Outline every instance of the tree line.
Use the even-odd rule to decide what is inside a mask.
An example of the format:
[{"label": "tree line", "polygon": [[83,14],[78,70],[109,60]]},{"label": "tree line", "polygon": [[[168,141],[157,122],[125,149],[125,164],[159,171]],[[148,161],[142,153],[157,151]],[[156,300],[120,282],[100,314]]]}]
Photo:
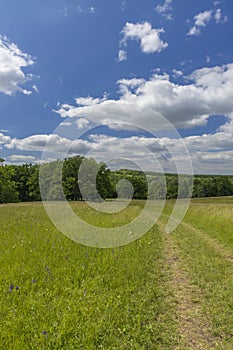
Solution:
[{"label": "tree line", "polygon": [[102,199],[119,197],[124,198],[147,199],[171,199],[179,197],[184,198],[191,195],[195,198],[200,197],[205,197],[228,196],[233,195],[233,176],[217,175],[195,175],[193,181],[193,187],[191,192],[190,184],[191,178],[185,175],[178,176],[175,174],[168,174],[146,173],[135,170],[124,169],[112,171],[103,163],[98,163],[93,159],[89,159],[79,156],[67,158],[63,161],[59,160],[43,164],[4,165],[4,160],[0,158],[0,203],[19,202],[40,201],[42,198],[46,200],[61,200],[65,198],[72,201],[84,200],[98,201]]}]

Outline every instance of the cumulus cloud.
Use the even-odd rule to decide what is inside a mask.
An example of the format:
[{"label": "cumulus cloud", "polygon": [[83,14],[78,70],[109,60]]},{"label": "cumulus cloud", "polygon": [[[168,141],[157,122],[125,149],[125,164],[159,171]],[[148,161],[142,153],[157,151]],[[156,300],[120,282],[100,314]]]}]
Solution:
[{"label": "cumulus cloud", "polygon": [[222,11],[219,7],[219,9],[217,9],[215,13],[214,18],[217,24],[218,23],[226,23],[228,20],[228,16],[222,16]]},{"label": "cumulus cloud", "polygon": [[210,115],[223,115],[227,116],[227,122],[218,129],[214,134],[206,135],[200,135],[185,137],[182,141],[177,138],[165,137],[154,138],[138,137],[131,137],[122,139],[99,135],[91,137],[88,144],[95,157],[101,161],[105,161],[106,152],[113,157],[119,151],[135,161],[139,158],[143,158],[148,167],[152,166],[152,161],[146,153],[138,152],[135,144],[140,143],[156,155],[157,159],[167,171],[174,171],[174,165],[170,164],[166,148],[170,147],[176,155],[173,160],[182,163],[182,152],[181,142],[184,141],[190,153],[195,173],[220,173],[230,174],[233,170],[232,156],[233,142],[233,63],[220,66],[206,67],[196,70],[190,76],[182,78],[186,79],[185,84],[177,84],[171,81],[170,75],[164,74],[155,74],[148,80],[135,78],[131,79],[122,79],[118,81],[120,98],[116,100],[105,100],[93,106],[72,106],[66,105],[65,111],[61,105],[57,112],[64,117],[74,116],[79,117],[84,116],[88,119],[99,124],[108,124],[118,122],[118,128],[126,129],[125,123],[139,126],[151,132],[162,130],[164,126],[155,111],[157,111],[163,115],[177,128],[184,128],[205,125]]},{"label": "cumulus cloud", "polygon": [[28,95],[33,92],[22,87],[27,81],[31,79],[32,75],[26,75],[22,69],[25,68],[33,64],[34,62],[32,58],[29,54],[22,52],[15,44],[11,42],[4,36],[0,36],[0,91],[8,95],[11,95],[16,92],[20,92],[24,94]]},{"label": "cumulus cloud", "polygon": [[[152,169],[153,165],[156,160],[160,163],[164,171],[174,171],[174,161],[181,166],[184,158],[183,149],[183,143],[185,143],[190,154],[195,173],[218,173],[232,174],[233,168],[232,158],[233,154],[233,124],[230,130],[217,132],[211,135],[190,136],[182,139],[165,137],[158,138],[137,136],[133,136],[122,139],[113,137],[98,135],[91,138],[92,144],[90,146],[95,157],[102,161],[106,161],[107,156],[114,159],[116,154],[124,154],[126,158],[136,162],[143,158],[146,169]],[[169,150],[172,150],[172,158],[169,157]]]},{"label": "cumulus cloud", "polygon": [[127,51],[123,50],[119,50],[118,55],[117,61],[120,62],[127,60]]},{"label": "cumulus cloud", "polygon": [[62,117],[83,117],[98,124],[114,123],[115,122],[130,123],[134,125],[138,125],[152,132],[163,128],[156,112],[160,113],[171,123],[177,128],[189,128],[206,124],[207,120],[210,115],[219,114],[228,115],[233,112],[233,63],[227,65],[204,68],[195,71],[188,77],[186,77],[186,84],[177,84],[172,81],[169,75],[165,74],[154,74],[149,80],[141,79],[122,79],[118,81],[120,98],[115,100],[105,99],[97,99],[98,104],[93,105],[87,104],[82,106],[78,105],[61,104],[56,112]]},{"label": "cumulus cloud", "polygon": [[157,5],[155,9],[157,9],[155,10],[167,19],[170,20],[172,19],[172,13],[171,15],[172,8],[172,4],[173,0],[165,0],[163,4],[161,5],[162,4]]},{"label": "cumulus cloud", "polygon": [[68,149],[70,153],[78,153],[82,154],[88,151],[90,147],[87,141],[83,140],[73,140],[54,134],[43,134],[39,135],[34,135],[21,139],[14,138],[7,144],[4,146],[8,149],[15,149],[23,151],[31,151],[36,152],[38,151],[43,152],[46,146],[48,151],[56,153],[59,155],[59,153],[63,154],[64,149]]},{"label": "cumulus cloud", "polygon": [[[4,135],[1,131],[0,133],[0,145],[5,144],[6,144],[10,143],[11,139],[11,137],[9,136]],[[7,132],[7,130],[3,130],[6,132]]]},{"label": "cumulus cloud", "polygon": [[8,157],[7,156],[7,161],[15,162],[24,163],[33,162],[37,159],[33,156],[25,155],[12,155]]},{"label": "cumulus cloud", "polygon": [[94,98],[90,96],[86,97],[87,98],[79,97],[75,99],[75,100],[78,105],[83,106],[92,106],[100,103],[106,100],[107,98],[107,94],[103,94],[105,95],[101,98]]},{"label": "cumulus cloud", "polygon": [[89,124],[89,121],[87,119],[83,118],[78,118],[77,122],[76,123],[78,129],[82,129],[86,128]]},{"label": "cumulus cloud", "polygon": [[160,34],[164,33],[164,29],[160,28],[154,29],[149,22],[137,23],[136,24],[127,22],[123,28],[121,32],[123,34],[123,38],[120,43],[120,46],[126,48],[127,46],[127,42],[129,39],[139,41],[142,52],[147,54],[152,53],[158,53],[167,48],[168,44],[160,39]]},{"label": "cumulus cloud", "polygon": [[194,25],[192,26],[187,34],[187,35],[192,36],[196,36],[200,35],[203,28],[207,26],[207,25],[211,20],[215,20],[216,23],[223,23],[227,22],[228,18],[227,16],[222,17],[222,10],[219,8],[214,11],[215,10],[208,10],[198,13],[200,14],[195,15],[193,19],[194,21]]},{"label": "cumulus cloud", "polygon": [[[49,142],[49,146],[48,150],[54,155],[53,159],[59,158],[59,155],[63,155],[64,149],[68,149],[67,156],[77,154],[95,158],[98,161],[114,163],[115,158],[121,157],[135,164],[141,164],[145,170],[159,169],[159,163],[163,171],[170,172],[175,171],[174,161],[181,166],[184,158],[183,149],[183,144],[185,143],[190,154],[192,160],[195,173],[217,173],[215,172],[230,174],[233,170],[232,155],[233,157],[233,122],[227,130],[217,132],[211,135],[188,136],[182,139],[177,138],[163,137],[158,138],[141,136],[133,136],[122,138],[116,136],[100,135],[90,135],[88,140],[72,140],[56,135],[36,135],[23,139],[16,139],[12,140],[12,147],[18,149],[26,151],[43,151],[45,142]],[[7,158],[13,162],[38,162],[34,156],[13,155]],[[170,151],[168,150],[172,150],[172,158]]]},{"label": "cumulus cloud", "polygon": [[[213,135],[199,135],[186,137],[182,140],[169,136],[165,137],[160,135],[158,138],[137,136],[123,138],[104,135],[91,135],[87,140],[71,140],[67,137],[62,137],[58,135],[35,135],[21,139],[12,139],[0,132],[0,144],[9,150],[14,149],[21,151],[42,152],[49,141],[49,151],[56,153],[55,159],[67,149],[69,154],[90,155],[100,161],[106,161],[106,156],[114,159],[116,154],[121,154],[133,161],[143,161],[149,171],[153,166],[153,160],[150,153],[154,154],[155,159],[161,164],[164,171],[174,171],[174,160],[182,165],[182,142],[184,141],[190,153],[195,173],[232,173],[233,169],[232,157],[233,153],[233,62],[222,66],[206,67],[196,70],[187,77],[182,77],[185,83],[179,84],[174,82],[168,74],[157,73],[146,79],[135,78],[131,79],[122,79],[118,81],[119,98],[114,100],[109,98],[107,94],[102,97],[79,97],[75,99],[75,105],[59,104],[56,112],[63,118],[68,117],[77,117],[76,127],[84,128],[93,124],[104,124],[117,123],[118,129],[129,129],[137,125],[149,131],[154,132],[161,130],[166,126],[155,111],[160,113],[177,128],[193,127],[205,124],[211,115],[224,115],[228,118],[226,123],[219,128]],[[168,148],[173,150],[173,158],[169,159]],[[66,120],[63,124],[68,127],[73,125]],[[140,144],[145,148],[138,148],[136,144]],[[12,161],[18,162],[13,154]],[[173,70],[173,74],[177,73],[179,75],[178,71]]]},{"label": "cumulus cloud", "polygon": [[39,135],[33,135],[22,139],[18,139],[16,138],[12,139],[10,143],[6,145],[6,148],[11,149],[15,148],[19,150],[28,151],[43,151],[48,141],[49,142],[58,150],[58,151],[62,149],[62,147],[68,143],[70,144],[70,140],[60,138],[58,135],[52,135],[54,134],[48,135],[43,134]]},{"label": "cumulus cloud", "polygon": [[174,76],[176,77],[180,77],[183,76],[183,72],[181,70],[173,69],[172,71]]},{"label": "cumulus cloud", "polygon": [[201,34],[201,30],[202,28],[207,26],[208,22],[212,19],[212,16],[213,10],[206,10],[208,11],[201,12],[198,14],[194,16],[194,26],[191,27],[187,35],[194,36],[192,35],[196,35],[196,36]]},{"label": "cumulus cloud", "polygon": [[217,23],[221,22],[222,17],[221,10],[222,9],[217,9],[215,14],[214,17]]}]

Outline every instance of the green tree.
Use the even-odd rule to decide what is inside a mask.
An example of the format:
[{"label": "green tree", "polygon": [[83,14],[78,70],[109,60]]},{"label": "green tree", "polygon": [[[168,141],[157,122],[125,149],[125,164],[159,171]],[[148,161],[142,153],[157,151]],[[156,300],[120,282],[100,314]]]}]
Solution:
[{"label": "green tree", "polygon": [[62,174],[62,180],[64,192],[67,200],[81,200],[82,196],[79,188],[78,179],[78,175],[80,166],[84,158],[80,156],[76,156],[74,157],[66,158],[64,161],[63,165]]},{"label": "green tree", "polygon": [[43,200],[55,201],[64,200],[63,188],[62,185],[62,170],[63,162],[59,160],[55,161],[41,165],[39,174],[40,178],[40,189]]},{"label": "green tree", "polygon": [[20,166],[14,166],[14,171],[15,169],[14,176],[14,180],[16,184],[16,188],[19,194],[19,200],[22,202],[26,202],[31,200],[29,193],[29,190],[28,181],[30,177],[32,170],[32,165],[30,164],[24,164]]},{"label": "green tree", "polygon": [[112,186],[110,179],[110,171],[104,163],[99,164],[92,158],[88,159],[83,159],[80,169],[79,173],[78,182],[79,186],[82,196],[85,200],[94,201],[99,201],[108,197],[113,193]]},{"label": "green tree", "polygon": [[39,184],[39,165],[33,165],[31,168],[30,175],[27,182],[29,197],[31,201],[40,201],[41,199],[40,189]]},{"label": "green tree", "polygon": [[15,181],[14,180],[15,170],[13,166],[6,165],[4,166],[0,166],[0,203],[4,203],[15,202],[19,201],[19,195],[17,190]]},{"label": "green tree", "polygon": [[166,176],[167,188],[167,196],[166,194],[167,199],[173,199],[177,198],[178,192],[178,179],[177,175],[168,175]]}]

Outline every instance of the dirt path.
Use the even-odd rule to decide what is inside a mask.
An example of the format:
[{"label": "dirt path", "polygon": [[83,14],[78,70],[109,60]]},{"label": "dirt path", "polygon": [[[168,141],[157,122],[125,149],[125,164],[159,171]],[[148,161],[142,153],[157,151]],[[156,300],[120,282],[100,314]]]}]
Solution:
[{"label": "dirt path", "polygon": [[199,302],[201,298],[201,294],[200,290],[191,284],[188,274],[185,270],[181,259],[179,256],[179,251],[174,241],[172,234],[165,234],[165,226],[160,222],[156,222],[162,235],[165,243],[165,268],[169,276],[171,288],[174,292],[174,295],[177,302],[177,311],[176,309],[179,324],[180,344],[174,350],[182,349],[209,350],[214,349],[214,341],[209,332],[209,322],[202,314]]}]

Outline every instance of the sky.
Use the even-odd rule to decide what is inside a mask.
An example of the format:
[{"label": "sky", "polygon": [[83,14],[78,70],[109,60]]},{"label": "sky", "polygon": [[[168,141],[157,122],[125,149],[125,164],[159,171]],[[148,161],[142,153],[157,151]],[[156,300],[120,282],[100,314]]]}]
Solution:
[{"label": "sky", "polygon": [[191,166],[195,174],[233,174],[233,47],[232,43],[233,23],[233,2],[229,0],[222,1],[134,0],[52,0],[48,1],[22,0],[2,0],[0,5],[0,156],[9,164],[37,163],[77,154],[92,157],[111,166],[122,167],[124,162],[136,168],[170,172],[189,172]]}]

